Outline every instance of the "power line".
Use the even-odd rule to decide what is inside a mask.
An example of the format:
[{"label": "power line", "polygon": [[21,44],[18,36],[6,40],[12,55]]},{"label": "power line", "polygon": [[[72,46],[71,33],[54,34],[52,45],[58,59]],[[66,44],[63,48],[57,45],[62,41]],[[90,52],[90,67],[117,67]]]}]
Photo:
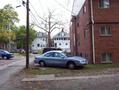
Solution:
[{"label": "power line", "polygon": [[[36,25],[35,23],[35,27],[36,26],[41,29],[47,32],[47,30],[40,26],[41,25],[40,24],[35,15],[30,11],[30,12],[34,18],[32,19],[36,22],[38,23]],[[38,24],[39,24],[39,25],[37,25]]]},{"label": "power line", "polygon": [[54,0],[58,5],[67,11],[71,13],[72,12],[63,5],[56,0]]},{"label": "power line", "polygon": [[[44,8],[41,1],[39,0],[38,0],[39,4],[40,7],[41,5],[41,9],[43,7]],[[44,12],[43,13],[44,15]]]},{"label": "power line", "polygon": [[39,24],[40,24],[35,15],[30,11],[30,12],[33,17],[34,21],[35,21]]},{"label": "power line", "polygon": [[46,22],[48,21],[45,20],[41,17],[40,17],[38,13],[35,9],[31,3],[30,4],[31,6],[39,18]]}]

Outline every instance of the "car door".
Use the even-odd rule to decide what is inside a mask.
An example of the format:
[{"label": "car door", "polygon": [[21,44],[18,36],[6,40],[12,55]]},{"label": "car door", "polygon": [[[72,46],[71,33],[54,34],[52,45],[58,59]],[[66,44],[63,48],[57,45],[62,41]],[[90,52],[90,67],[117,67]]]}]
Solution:
[{"label": "car door", "polygon": [[54,52],[49,52],[45,54],[43,58],[44,62],[45,60],[46,65],[50,66],[54,66],[55,64]]},{"label": "car door", "polygon": [[61,53],[57,52],[55,52],[54,55],[54,62],[55,66],[65,66],[65,58]]}]

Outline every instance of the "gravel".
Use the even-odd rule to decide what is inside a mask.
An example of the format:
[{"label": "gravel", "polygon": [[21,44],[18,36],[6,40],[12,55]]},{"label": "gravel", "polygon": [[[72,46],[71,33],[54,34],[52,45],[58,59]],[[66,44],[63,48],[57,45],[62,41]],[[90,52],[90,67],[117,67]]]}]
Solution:
[{"label": "gravel", "polygon": [[24,82],[20,80],[24,79],[22,78],[29,77],[25,75],[23,71],[20,72],[11,77],[10,80],[6,83],[0,86],[0,90],[119,90],[119,76],[116,75],[119,74],[118,70],[116,69],[117,70],[113,69],[111,69],[107,71],[108,73],[106,74],[114,74],[110,77],[107,77],[93,78],[80,79],[74,80],[62,80],[58,81],[60,80],[52,81],[36,81]]}]

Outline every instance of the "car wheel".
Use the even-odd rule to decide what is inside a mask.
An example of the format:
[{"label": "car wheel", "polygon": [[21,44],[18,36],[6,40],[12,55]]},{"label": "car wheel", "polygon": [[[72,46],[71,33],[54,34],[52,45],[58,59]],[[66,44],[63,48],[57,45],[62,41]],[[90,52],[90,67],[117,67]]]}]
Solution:
[{"label": "car wheel", "polygon": [[40,61],[39,63],[40,67],[44,67],[45,66],[45,62],[44,61]]},{"label": "car wheel", "polygon": [[70,62],[67,64],[67,67],[70,69],[74,69],[76,67],[75,64],[76,63]]},{"label": "car wheel", "polygon": [[2,56],[2,59],[4,59],[4,56]]},{"label": "car wheel", "polygon": [[6,57],[6,59],[11,59],[8,57]]},{"label": "car wheel", "polygon": [[6,56],[2,56],[2,59],[7,59],[7,57]]}]

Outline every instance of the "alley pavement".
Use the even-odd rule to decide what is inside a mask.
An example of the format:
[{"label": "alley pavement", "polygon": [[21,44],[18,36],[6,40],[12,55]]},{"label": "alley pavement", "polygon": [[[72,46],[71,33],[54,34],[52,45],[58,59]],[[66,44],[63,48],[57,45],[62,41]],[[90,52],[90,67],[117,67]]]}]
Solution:
[{"label": "alley pavement", "polygon": [[[22,69],[23,71],[23,67],[24,69],[26,64],[25,56],[16,55],[15,57],[9,60],[0,60],[0,87],[4,84],[9,81],[9,80],[14,74],[19,73]],[[33,56],[31,57],[30,58],[30,63],[32,63],[34,58]]]}]

